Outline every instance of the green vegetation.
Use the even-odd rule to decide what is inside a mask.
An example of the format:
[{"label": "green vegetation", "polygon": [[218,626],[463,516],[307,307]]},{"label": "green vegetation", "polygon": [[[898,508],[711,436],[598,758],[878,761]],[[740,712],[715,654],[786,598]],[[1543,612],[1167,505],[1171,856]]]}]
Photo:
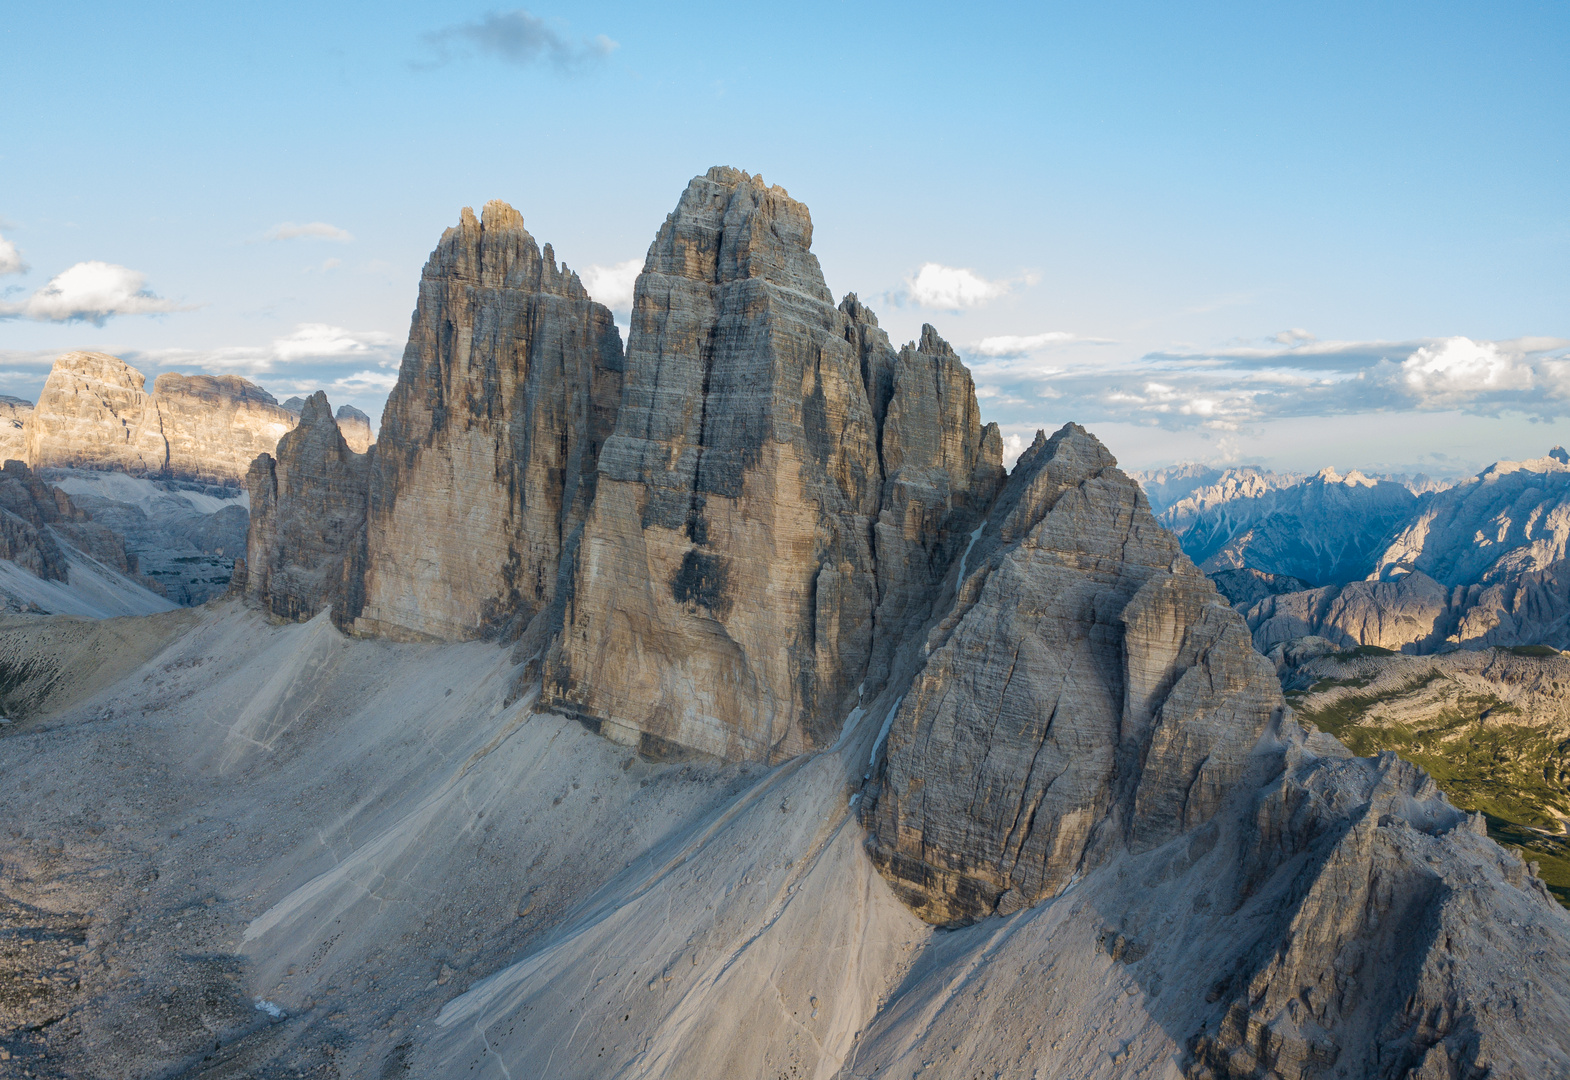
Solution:
[{"label": "green vegetation", "polygon": [[1526,645],[1509,647],[1508,651],[1514,655],[1526,657],[1553,657],[1561,655],[1558,650],[1546,645]]},{"label": "green vegetation", "polygon": [[[1410,700],[1442,675],[1436,671],[1391,689],[1364,694],[1348,694],[1316,708],[1302,704],[1309,695],[1293,695],[1299,716],[1335,736],[1360,757],[1389,749],[1426,770],[1453,803],[1469,812],[1484,812],[1492,837],[1540,864],[1540,875],[1563,905],[1570,908],[1570,841],[1560,835],[1560,815],[1570,816],[1570,739],[1560,739],[1526,723],[1500,723],[1500,718],[1520,716],[1521,709],[1494,696],[1441,688],[1420,702]],[[1356,683],[1351,680],[1324,680],[1309,693]],[[1380,713],[1420,713],[1422,718],[1400,721]],[[1393,709],[1397,702],[1410,708]]]},{"label": "green vegetation", "polygon": [[1350,649],[1338,651],[1334,654],[1335,658],[1342,661],[1366,657],[1386,657],[1398,655],[1395,651],[1372,645],[1360,645]]}]

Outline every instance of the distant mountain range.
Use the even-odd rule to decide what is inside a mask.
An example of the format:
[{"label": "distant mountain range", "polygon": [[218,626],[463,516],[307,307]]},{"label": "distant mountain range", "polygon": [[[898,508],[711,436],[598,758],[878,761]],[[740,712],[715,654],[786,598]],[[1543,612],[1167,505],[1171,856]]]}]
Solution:
[{"label": "distant mountain range", "polygon": [[1179,536],[1182,547],[1246,616],[1257,647],[1264,652],[1308,634],[1345,646],[1370,646],[1410,653],[1431,653],[1459,647],[1542,645],[1570,648],[1570,574],[1564,565],[1570,533],[1570,453],[1557,446],[1542,458],[1521,462],[1497,462],[1470,479],[1440,483],[1425,477],[1374,480],[1355,471],[1343,477],[1328,469],[1309,477],[1292,477],[1251,467],[1219,471],[1184,465],[1138,476],[1164,524]]}]

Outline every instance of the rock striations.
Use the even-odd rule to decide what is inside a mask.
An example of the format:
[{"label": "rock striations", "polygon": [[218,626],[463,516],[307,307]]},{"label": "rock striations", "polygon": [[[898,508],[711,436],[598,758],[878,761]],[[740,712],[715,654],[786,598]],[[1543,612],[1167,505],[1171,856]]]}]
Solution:
[{"label": "rock striations", "polygon": [[[72,352],[56,358],[36,407],[14,399],[0,407],[0,444],[9,429],[14,450],[6,453],[39,469],[82,468],[235,487],[244,483],[250,462],[259,454],[272,452],[281,436],[297,424],[299,412],[280,405],[263,388],[236,376],[160,374],[148,394],[143,374],[117,358],[104,353]],[[362,453],[371,441],[368,417],[346,405],[339,411],[348,441]]]},{"label": "rock striations", "polygon": [[[1048,923],[1098,922],[1100,960],[1137,969],[1150,1005],[1182,1050],[1169,1060],[1189,1078],[1524,1075],[1570,1062],[1556,1025],[1570,1020],[1570,925],[1528,867],[1490,842],[1420,771],[1390,755],[1362,760],[1296,721],[1242,617],[1154,517],[1144,494],[1093,436],[1073,423],[1037,440],[1005,478],[997,427],[982,425],[969,372],[932,327],[899,351],[853,294],[835,306],[813,254],[807,208],[755,176],[719,167],[692,181],[651,245],[636,289],[626,355],[608,313],[501,202],[449,229],[427,265],[400,376],[369,455],[350,450],[320,395],[303,404],[299,427],[253,466],[248,597],[287,619],[328,607],[352,633],[418,640],[519,639],[514,655],[551,709],[653,757],[694,750],[737,762],[775,762],[844,741],[818,765],[855,753],[870,862],[921,919],[954,926],[1034,908],[1085,885]],[[1378,553],[1365,532],[1285,551],[1306,574],[1343,576]],[[1222,538],[1233,589],[1269,604],[1298,581],[1245,561],[1268,543]],[[1313,498],[1261,491],[1298,516],[1366,492],[1407,506],[1412,494],[1324,475]],[[858,1030],[869,1063],[903,1053],[898,1009]],[[1525,1011],[1494,983],[1496,946],[1533,1004]],[[1064,958],[1089,939],[1065,928],[1042,947]],[[652,992],[688,967],[669,959]],[[504,1012],[501,983],[479,994]],[[1095,1075],[1115,1075],[1128,1042]]]},{"label": "rock striations", "polygon": [[922,916],[936,922],[966,921],[999,910],[1014,910],[1056,893],[1115,837],[1143,849],[1208,821],[1239,777],[1251,748],[1284,706],[1272,667],[1251,648],[1246,627],[1154,518],[1138,485],[1116,469],[1113,457],[1083,429],[1071,424],[1023,454],[968,558],[953,608],[929,635],[927,663],[890,717],[882,792],[868,812],[877,864]]},{"label": "rock striations", "polygon": [[360,601],[359,557],[363,548],[370,458],[353,450],[347,443],[322,391],[305,400],[299,424],[277,444],[277,457],[262,453],[252,464],[248,474],[251,520],[245,563],[245,595],[284,619],[305,619],[330,603],[337,612],[350,610]]},{"label": "rock striations", "polygon": [[520,628],[552,602],[559,564],[582,520],[594,488],[596,459],[614,426],[621,399],[622,346],[609,310],[590,299],[575,273],[557,264],[549,244],[542,252],[515,209],[493,200],[478,219],[466,208],[459,225],[447,231],[426,266],[397,385],[387,403],[371,472],[363,610],[350,613],[360,631],[388,636],[455,640]]},{"label": "rock striations", "polygon": [[[613,738],[678,744],[734,759],[790,756],[830,739],[867,680],[881,595],[904,626],[910,585],[922,586],[956,543],[950,509],[973,512],[966,492],[996,481],[1002,446],[995,429],[984,437],[968,373],[929,327],[921,347],[895,355],[873,317],[852,298],[836,309],[811,249],[811,223],[806,208],[778,188],[737,170],[715,169],[692,182],[652,245],[635,291],[625,393],[615,432],[601,453],[599,486],[578,556],[564,628],[547,663],[546,700],[592,721]],[[873,527],[894,537],[929,528],[921,541],[943,552],[895,552],[882,579]],[[882,520],[886,465],[895,500]]]}]

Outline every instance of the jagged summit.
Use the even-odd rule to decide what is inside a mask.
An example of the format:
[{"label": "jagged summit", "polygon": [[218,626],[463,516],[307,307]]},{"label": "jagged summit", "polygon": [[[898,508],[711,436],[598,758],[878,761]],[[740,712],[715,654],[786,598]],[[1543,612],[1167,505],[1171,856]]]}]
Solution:
[{"label": "jagged summit", "polygon": [[[635,830],[613,815],[588,828],[625,872],[527,955],[442,1009],[419,1051],[426,1063],[499,1057],[513,1074],[601,1075],[639,1060],[670,1072],[778,1075],[809,1031],[819,1075],[915,1070],[942,1045],[953,1076],[1015,1058],[1104,1077],[1163,1067],[1189,1077],[1454,1077],[1568,1061],[1570,925],[1529,870],[1493,844],[1420,771],[1393,758],[1361,759],[1295,721],[1244,620],[1154,516],[1145,494],[1089,430],[1072,423],[1037,438],[1007,474],[997,425],[983,425],[970,372],[932,326],[898,351],[854,292],[835,305],[813,254],[807,208],[743,171],[718,168],[692,180],[653,240],[636,286],[626,351],[607,311],[497,202],[448,230],[425,268],[408,347],[373,451],[349,452],[322,397],[305,403],[299,427],[253,469],[252,600],[289,619],[323,610],[351,634],[427,642],[420,656],[486,657],[483,646],[442,653],[437,643],[492,636],[515,644],[493,718],[525,699],[561,731],[604,735],[579,760],[598,801],[630,770],[677,757],[685,775],[778,764],[700,830],[640,851],[616,846]],[[1242,572],[1270,544],[1266,531],[1224,509],[1241,493],[1282,520],[1317,521],[1359,505],[1403,516],[1418,497],[1401,485],[1330,471],[1299,485],[1247,469],[1228,476],[1173,475],[1195,520],[1211,521],[1208,555],[1265,590],[1288,578]],[[1372,527],[1299,532],[1287,554],[1317,575],[1349,575],[1379,552]],[[340,893],[333,878],[302,886],[246,930],[256,940],[299,930]],[[1141,1031],[1113,1053],[1058,1052],[1064,1009]],[[742,1038],[721,1001],[780,1001]],[[943,927],[1014,918],[948,946],[909,915]],[[1541,1006],[1529,1016],[1499,997],[1505,969]],[[552,808],[500,816],[551,837]],[[566,1027],[593,1032],[578,1050],[556,1037]],[[537,726],[531,762],[556,760]],[[900,955],[901,939],[927,941],[920,959]],[[962,1056],[957,1028],[985,1030]],[[500,789],[474,805],[514,805]],[[836,1028],[819,1030],[819,993]]]}]

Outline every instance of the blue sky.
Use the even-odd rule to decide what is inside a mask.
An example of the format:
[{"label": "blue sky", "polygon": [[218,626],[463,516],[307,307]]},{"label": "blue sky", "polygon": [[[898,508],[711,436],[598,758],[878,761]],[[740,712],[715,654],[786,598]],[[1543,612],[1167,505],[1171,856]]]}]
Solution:
[{"label": "blue sky", "polygon": [[1189,459],[1456,471],[1570,440],[1570,170],[1570,4],[1348,4],[846,5],[532,4],[9,5],[0,24],[0,362],[0,392],[35,397],[52,356],[72,347],[111,350],[147,371],[236,371],[283,397],[317,387],[378,417],[403,345],[422,261],[462,206],[502,197],[613,306],[688,178],[716,163],[757,171],[808,203],[829,287],[861,294],[899,342],[930,321],[973,363],[985,414],[1017,439],[1072,419],[1087,423],[1130,468]]}]

